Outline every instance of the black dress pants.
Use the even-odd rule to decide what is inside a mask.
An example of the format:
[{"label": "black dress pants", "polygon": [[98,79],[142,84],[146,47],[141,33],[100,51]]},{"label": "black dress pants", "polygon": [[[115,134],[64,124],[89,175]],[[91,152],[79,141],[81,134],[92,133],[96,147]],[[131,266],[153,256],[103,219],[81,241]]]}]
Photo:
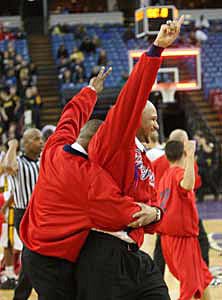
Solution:
[{"label": "black dress pants", "polygon": [[103,233],[91,231],[76,263],[76,275],[77,293],[76,300],[170,300],[168,289],[159,270],[151,259],[149,255],[139,250],[135,244],[130,244],[110,235]]},{"label": "black dress pants", "polygon": [[22,261],[25,273],[28,275],[32,285],[38,295],[38,300],[75,300],[75,292],[74,273],[75,265],[67,260],[62,259],[54,257],[44,256],[30,250],[25,247],[24,248],[22,257]]},{"label": "black dress pants", "polygon": [[[18,283],[15,289],[14,294],[13,300],[27,300],[31,294],[32,290],[32,286],[30,281],[28,277],[24,272],[23,265],[21,265],[21,269],[19,274]],[[16,209],[15,207],[14,214],[14,224],[18,234],[19,236],[19,227],[23,216],[25,212],[25,209]]]}]

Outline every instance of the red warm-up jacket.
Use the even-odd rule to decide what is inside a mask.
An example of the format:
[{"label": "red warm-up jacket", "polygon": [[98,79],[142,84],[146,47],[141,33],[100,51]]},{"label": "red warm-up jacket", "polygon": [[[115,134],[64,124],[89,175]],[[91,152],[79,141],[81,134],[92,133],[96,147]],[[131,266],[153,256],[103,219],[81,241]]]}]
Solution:
[{"label": "red warm-up jacket", "polygon": [[[146,104],[151,90],[156,78],[157,73],[161,63],[160,55],[162,51],[162,48],[151,46],[150,50],[142,55],[131,73],[129,78],[119,94],[116,104],[112,108],[107,115],[106,119],[90,142],[89,147],[89,156],[91,160],[97,163],[103,168],[109,172],[117,183],[124,194],[134,197],[137,201],[152,205],[156,205],[156,193],[154,187],[154,179],[152,166],[144,151],[139,150],[135,143],[136,132],[140,125],[142,112]],[[154,224],[131,231],[130,235],[140,246],[144,238],[144,230],[150,233],[154,231]]]},{"label": "red warm-up jacket", "polygon": [[126,196],[122,196],[119,188],[111,176],[95,163],[89,161],[86,155],[74,149],[70,146],[77,138],[81,128],[89,118],[94,106],[96,102],[96,94],[91,88],[85,88],[67,104],[64,110],[55,132],[49,139],[44,149],[41,160],[39,177],[27,209],[20,226],[20,233],[23,243],[31,250],[46,256],[53,256],[66,259],[73,262],[75,261],[84,243],[91,228],[97,228],[103,230],[116,231],[125,228],[129,223],[133,221],[132,214],[140,210],[133,198]]}]

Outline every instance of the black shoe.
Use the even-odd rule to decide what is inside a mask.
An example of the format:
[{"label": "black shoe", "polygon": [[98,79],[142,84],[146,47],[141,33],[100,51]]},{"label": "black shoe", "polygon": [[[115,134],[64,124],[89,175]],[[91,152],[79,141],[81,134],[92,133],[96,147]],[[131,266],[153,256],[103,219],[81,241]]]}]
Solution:
[{"label": "black shoe", "polygon": [[9,278],[7,277],[2,283],[1,281],[0,288],[0,289],[5,290],[10,290],[15,289],[17,282],[14,278]]}]

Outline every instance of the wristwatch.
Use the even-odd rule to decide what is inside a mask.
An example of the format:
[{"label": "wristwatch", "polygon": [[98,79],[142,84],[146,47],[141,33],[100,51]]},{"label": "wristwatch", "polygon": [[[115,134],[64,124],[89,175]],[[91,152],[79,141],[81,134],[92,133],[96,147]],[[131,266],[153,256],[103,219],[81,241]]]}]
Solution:
[{"label": "wristwatch", "polygon": [[156,211],[156,217],[155,222],[156,222],[160,221],[161,217],[161,210],[159,208],[155,207]]}]

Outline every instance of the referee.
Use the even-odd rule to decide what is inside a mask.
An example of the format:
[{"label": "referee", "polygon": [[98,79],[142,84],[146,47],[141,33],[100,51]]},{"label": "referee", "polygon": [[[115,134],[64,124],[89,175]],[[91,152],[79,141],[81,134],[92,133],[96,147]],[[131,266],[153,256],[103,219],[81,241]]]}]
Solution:
[{"label": "referee", "polygon": [[[15,218],[15,228],[19,234],[19,226],[22,218],[28,205],[29,200],[36,184],[39,172],[39,156],[41,152],[43,146],[43,142],[41,133],[38,129],[30,128],[25,131],[23,135],[23,148],[24,152],[21,156],[17,156],[17,152],[18,144],[17,140],[12,140],[8,142],[9,148],[7,154],[6,152],[5,163],[6,171],[10,174],[9,178],[12,188],[14,198],[15,212],[14,216]],[[32,289],[31,283],[23,271],[23,268],[21,268],[17,287],[16,287],[13,300],[24,300],[28,299],[31,293]]]}]

